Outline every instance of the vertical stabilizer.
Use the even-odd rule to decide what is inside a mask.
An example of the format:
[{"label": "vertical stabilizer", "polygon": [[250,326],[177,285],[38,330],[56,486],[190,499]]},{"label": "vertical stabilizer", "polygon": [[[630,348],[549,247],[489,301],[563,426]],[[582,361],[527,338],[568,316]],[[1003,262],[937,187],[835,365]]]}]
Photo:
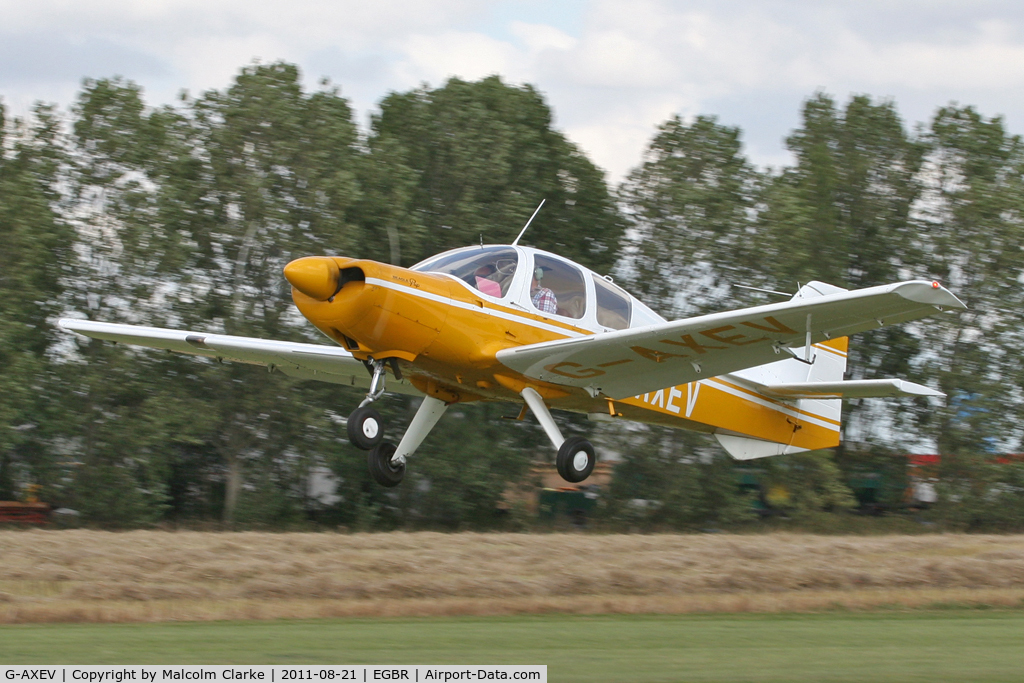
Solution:
[{"label": "vertical stabilizer", "polygon": [[[792,348],[793,354],[796,358],[788,356],[776,362],[743,370],[730,375],[735,378],[762,385],[815,382],[837,382],[843,380],[846,370],[848,338],[843,337],[812,345],[809,355],[805,348]],[[736,459],[745,460],[806,450],[787,444],[778,444],[731,433],[724,433],[715,435],[725,450]],[[841,418],[842,399],[801,399],[787,402],[802,413],[816,416],[830,423],[838,424]],[[824,283],[814,281],[801,287],[794,299],[819,297],[847,290]],[[808,357],[814,360],[809,364],[801,360]]]},{"label": "vertical stabilizer", "polygon": [[[843,337],[813,345],[809,355],[803,347],[793,349],[794,354],[801,359],[810,356],[815,361],[811,364],[789,357],[774,363],[750,368],[734,373],[733,376],[766,385],[818,381],[841,381],[845,375],[848,339]],[[820,282],[811,282],[801,287],[793,299],[810,298],[823,296],[847,290]]]}]

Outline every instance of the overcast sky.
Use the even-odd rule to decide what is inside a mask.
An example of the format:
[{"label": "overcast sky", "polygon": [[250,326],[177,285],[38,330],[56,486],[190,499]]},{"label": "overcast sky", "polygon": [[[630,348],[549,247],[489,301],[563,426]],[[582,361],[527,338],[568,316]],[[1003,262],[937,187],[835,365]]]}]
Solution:
[{"label": "overcast sky", "polygon": [[536,84],[554,109],[558,126],[616,181],[638,161],[657,124],[672,114],[712,114],[742,129],[749,157],[763,166],[787,163],[783,139],[797,124],[801,102],[820,88],[845,101],[853,92],[894,99],[907,122],[926,121],[938,106],[954,101],[976,105],[985,115],[1004,115],[1012,132],[1024,130],[1024,2],[1007,0],[708,0],[681,1],[657,0],[288,0],[0,0],[0,99],[19,114],[37,99],[69,105],[84,78],[123,75],[144,86],[149,103],[170,103],[179,91],[223,88],[245,63],[284,60],[299,64],[311,88],[323,77],[331,78],[354,103],[362,124],[386,92],[442,83],[452,75],[474,80],[497,72],[510,82]]}]

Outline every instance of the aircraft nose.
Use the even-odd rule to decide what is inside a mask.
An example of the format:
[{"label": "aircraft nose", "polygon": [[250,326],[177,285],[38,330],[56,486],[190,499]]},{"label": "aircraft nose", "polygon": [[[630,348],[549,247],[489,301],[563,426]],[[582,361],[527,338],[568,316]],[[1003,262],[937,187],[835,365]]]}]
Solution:
[{"label": "aircraft nose", "polygon": [[334,295],[338,290],[340,270],[334,259],[326,257],[305,257],[290,262],[284,268],[284,276],[295,289],[316,300],[325,301]]}]

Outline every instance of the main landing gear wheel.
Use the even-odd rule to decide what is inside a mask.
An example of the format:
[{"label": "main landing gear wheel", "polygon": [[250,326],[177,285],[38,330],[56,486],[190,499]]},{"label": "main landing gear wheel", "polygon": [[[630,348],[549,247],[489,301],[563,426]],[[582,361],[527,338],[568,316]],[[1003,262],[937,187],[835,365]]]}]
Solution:
[{"label": "main landing gear wheel", "polygon": [[578,436],[573,436],[564,441],[558,451],[556,462],[558,472],[562,478],[569,482],[576,483],[583,481],[590,476],[596,463],[595,451],[591,443],[585,438]]},{"label": "main landing gear wheel", "polygon": [[368,465],[371,476],[379,485],[386,487],[395,487],[402,481],[405,471],[405,463],[392,463],[392,458],[396,450],[396,445],[386,442],[381,442],[368,453]]},{"label": "main landing gear wheel", "polygon": [[352,444],[363,450],[371,450],[380,443],[383,437],[383,422],[379,413],[370,406],[362,406],[353,411],[347,421],[347,430],[349,439]]}]

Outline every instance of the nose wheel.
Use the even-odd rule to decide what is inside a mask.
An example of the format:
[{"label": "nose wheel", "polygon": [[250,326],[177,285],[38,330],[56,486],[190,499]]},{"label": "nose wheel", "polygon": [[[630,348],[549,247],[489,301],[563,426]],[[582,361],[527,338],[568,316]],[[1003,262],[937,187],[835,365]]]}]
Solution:
[{"label": "nose wheel", "polygon": [[368,453],[368,465],[371,476],[376,482],[382,486],[390,488],[398,485],[404,477],[406,467],[403,459],[395,459],[394,455],[397,449],[394,444],[387,442],[381,442]]},{"label": "nose wheel", "polygon": [[[393,444],[383,441],[383,422],[379,413],[368,405],[384,392],[384,362],[372,360],[369,365],[373,370],[370,392],[359,407],[350,415],[346,426],[350,442],[360,448],[368,451],[368,466],[371,477],[380,485],[391,488],[398,485],[404,477],[407,457],[412,455],[448,407],[442,400],[428,396],[424,397],[413,419],[397,447]],[[399,377],[397,365],[392,365]]]}]

